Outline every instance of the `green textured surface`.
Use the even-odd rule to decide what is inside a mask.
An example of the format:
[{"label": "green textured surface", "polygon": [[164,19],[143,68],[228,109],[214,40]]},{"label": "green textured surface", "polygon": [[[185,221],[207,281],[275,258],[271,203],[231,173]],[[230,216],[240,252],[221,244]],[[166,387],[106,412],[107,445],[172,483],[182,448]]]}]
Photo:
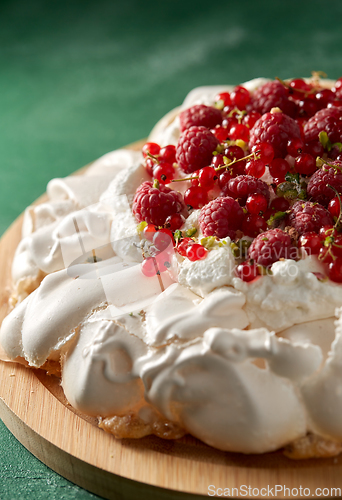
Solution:
[{"label": "green textured surface", "polygon": [[[179,104],[190,89],[198,85],[241,82],[257,76],[275,77],[308,76],[312,70],[323,70],[332,78],[342,76],[340,23],[333,20],[341,19],[342,5],[341,1],[289,0],[218,2],[174,0],[155,2],[80,1],[0,1],[0,233],[36,198],[44,191],[47,181],[53,177],[66,175],[106,152],[146,136],[155,122],[170,109]],[[30,498],[87,499],[93,497],[55,474],[31,456],[9,433],[2,424],[0,428],[0,499]]]}]

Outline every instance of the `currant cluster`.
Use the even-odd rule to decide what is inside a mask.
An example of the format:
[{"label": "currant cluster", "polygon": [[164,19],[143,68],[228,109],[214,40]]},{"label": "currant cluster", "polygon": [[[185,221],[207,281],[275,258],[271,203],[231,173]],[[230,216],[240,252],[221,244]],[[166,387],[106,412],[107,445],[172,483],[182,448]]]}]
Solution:
[{"label": "currant cluster", "polygon": [[[138,222],[148,223],[142,234],[143,239],[153,234],[151,246],[160,250],[154,255],[146,256],[142,271],[149,276],[165,270],[165,250],[159,242],[167,233],[170,247],[180,255],[193,261],[206,258],[208,251],[193,233],[181,230],[185,219],[192,210],[199,209],[199,225],[204,238],[212,237],[217,240],[230,237],[237,260],[237,275],[245,281],[252,281],[269,270],[270,266],[279,259],[299,259],[304,251],[317,256],[325,267],[327,276],[333,281],[342,282],[342,232],[341,215],[342,175],[342,78],[338,79],[332,89],[327,89],[317,75],[310,80],[295,79],[287,82],[279,80],[268,82],[253,92],[239,85],[231,92],[222,92],[217,95],[213,106],[195,105],[181,112],[179,117],[181,134],[176,146],[171,145],[161,148],[158,144],[149,142],[143,147],[144,165],[152,181],[145,182],[138,188],[133,203],[133,212]],[[179,181],[188,185],[181,193],[174,189]]]}]

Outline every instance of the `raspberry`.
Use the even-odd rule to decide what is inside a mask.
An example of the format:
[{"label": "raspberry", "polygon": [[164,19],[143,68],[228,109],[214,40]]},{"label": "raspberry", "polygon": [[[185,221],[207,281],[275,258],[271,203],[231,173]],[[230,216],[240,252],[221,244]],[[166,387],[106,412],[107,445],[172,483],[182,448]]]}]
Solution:
[{"label": "raspberry", "polygon": [[213,150],[214,151],[220,142],[215,137],[206,127],[200,126],[193,126],[183,132],[178,142],[176,152],[176,160],[182,170],[186,173],[190,173],[211,164]]},{"label": "raspberry", "polygon": [[202,232],[205,237],[211,236],[215,236],[219,238],[223,238],[228,236],[232,239],[235,239],[235,231],[240,228],[244,216],[243,211],[239,204],[232,198],[227,196],[228,197],[219,197],[213,200],[201,209],[198,221]]},{"label": "raspberry", "polygon": [[319,132],[324,131],[327,133],[329,140],[333,143],[342,141],[342,107],[329,107],[331,108],[326,108],[319,111],[312,117],[308,120],[304,127],[304,132],[305,142],[308,143],[319,140]]},{"label": "raspberry", "polygon": [[217,125],[220,125],[222,122],[222,114],[220,110],[213,107],[200,104],[201,105],[195,105],[181,112],[179,116],[180,120],[180,128],[181,132],[193,126],[203,126],[209,129],[213,128]]},{"label": "raspberry", "polygon": [[297,201],[292,207],[289,217],[289,223],[295,228],[299,235],[310,232],[318,232],[322,226],[333,224],[333,220],[329,212],[323,206],[318,203]]},{"label": "raspberry", "polygon": [[259,234],[254,240],[249,248],[248,253],[249,258],[258,264],[267,267],[282,258],[286,259],[291,258],[297,258],[297,253],[295,247],[293,247],[290,235],[279,228],[275,228]]},{"label": "raspberry", "polygon": [[[340,195],[342,192],[342,161],[334,160],[336,161],[329,162],[329,165],[323,165],[323,167],[315,172],[312,176],[307,187],[307,193],[310,198],[324,206],[328,205],[331,199],[335,197],[336,193],[328,185],[328,184],[334,187]],[[333,168],[334,164],[337,168]]]},{"label": "raspberry", "polygon": [[146,181],[141,184],[136,191],[133,201],[133,205],[132,210],[135,217],[138,222],[145,221],[149,224],[160,226],[164,224],[167,217],[173,214],[182,212],[185,208],[182,195],[179,193],[161,184],[159,188],[153,187],[153,183]]},{"label": "raspberry", "polygon": [[249,145],[250,149],[256,144],[260,142],[267,142],[273,146],[275,153],[275,157],[285,157],[287,154],[287,142],[293,138],[300,138],[301,136],[299,127],[296,121],[284,113],[278,112],[272,113],[265,113],[255,124],[250,133],[250,138]]},{"label": "raspberry", "polygon": [[254,109],[263,115],[268,112],[274,107],[278,107],[286,114],[294,118],[296,114],[296,104],[288,99],[287,92],[284,86],[278,81],[272,81],[266,83],[260,87],[254,92],[252,100],[253,106]]},{"label": "raspberry", "polygon": [[264,195],[268,202],[270,197],[270,193],[268,185],[263,181],[249,175],[240,175],[236,177],[229,180],[229,182],[222,187],[224,194],[238,200],[240,204],[244,205],[249,195],[257,193]]}]

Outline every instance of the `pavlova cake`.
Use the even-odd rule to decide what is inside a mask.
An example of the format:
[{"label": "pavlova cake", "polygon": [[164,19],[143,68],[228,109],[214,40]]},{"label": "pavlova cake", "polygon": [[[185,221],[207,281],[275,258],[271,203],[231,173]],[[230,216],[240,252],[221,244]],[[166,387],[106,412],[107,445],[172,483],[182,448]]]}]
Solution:
[{"label": "pavlova cake", "polygon": [[12,310],[2,323],[0,334],[2,357],[60,376],[62,388],[71,405],[84,414],[97,417],[101,428],[119,438],[155,435],[170,440],[188,433],[216,448],[232,452],[263,453],[283,448],[290,458],[325,457],[339,454],[342,448],[342,79],[332,82],[315,74],[311,79],[275,80],[255,79],[240,86],[203,87],[191,91],[180,109],[172,111],[156,125],[142,151],[120,150],[108,154],[93,163],[84,174],[50,181],[46,190],[50,201],[26,208],[21,241],[14,256]]}]

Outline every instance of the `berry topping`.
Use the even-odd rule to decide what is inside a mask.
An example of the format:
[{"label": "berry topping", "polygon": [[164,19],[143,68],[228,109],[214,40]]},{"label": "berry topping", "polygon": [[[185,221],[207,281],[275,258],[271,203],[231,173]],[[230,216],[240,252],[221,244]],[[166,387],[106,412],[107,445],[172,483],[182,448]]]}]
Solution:
[{"label": "berry topping", "polygon": [[308,254],[317,255],[319,254],[322,244],[322,237],[315,232],[309,232],[301,235],[299,239],[298,245],[306,250]]},{"label": "berry topping", "polygon": [[194,244],[188,246],[186,250],[186,257],[191,261],[193,261],[202,260],[206,258],[208,252],[206,248],[199,244],[194,243]]},{"label": "berry topping", "polygon": [[307,153],[302,153],[295,159],[294,168],[296,172],[302,174],[310,176],[311,175],[315,172],[317,168],[316,165],[316,161],[314,157]]},{"label": "berry topping", "polygon": [[292,207],[289,216],[289,222],[296,230],[299,235],[309,232],[319,232],[320,228],[324,226],[333,224],[333,220],[330,213],[323,206],[318,203],[296,201]]},{"label": "berry topping", "polygon": [[165,226],[171,230],[171,231],[175,231],[181,227],[184,223],[185,222],[185,218],[179,213],[175,213],[167,217],[165,222]]},{"label": "berry topping", "polygon": [[168,145],[160,149],[159,156],[159,160],[162,160],[171,164],[175,162],[176,149],[174,145]]},{"label": "berry topping", "polygon": [[167,217],[173,214],[182,212],[185,208],[182,195],[179,193],[163,185],[156,187],[150,182],[146,181],[141,184],[136,191],[133,201],[133,205],[132,210],[135,217],[138,222],[146,221],[148,224],[152,224],[158,226],[162,226],[165,222]]},{"label": "berry topping", "polygon": [[272,108],[276,107],[280,108],[282,112],[290,116],[294,117],[296,112],[296,104],[288,99],[287,91],[283,84],[278,81],[272,81],[266,83],[260,87],[254,92],[252,101],[254,109],[260,113],[264,114],[271,111]]},{"label": "berry topping", "polygon": [[223,92],[218,94],[217,94],[215,98],[215,105],[218,109],[222,109],[227,106],[230,106],[231,104],[231,100],[229,92]]},{"label": "berry topping", "polygon": [[333,94],[334,92],[335,99],[342,99],[342,77],[340,78],[338,78],[333,88],[332,89]]},{"label": "berry topping", "polygon": [[287,145],[288,141],[294,138],[300,138],[301,136],[299,127],[296,121],[287,115],[281,112],[265,113],[255,124],[250,133],[250,138],[249,145],[251,149],[256,144],[260,142],[266,142],[272,145],[276,157],[285,157],[287,153]]},{"label": "berry topping", "polygon": [[219,238],[223,238],[228,236],[232,239],[235,239],[235,231],[241,227],[242,221],[244,216],[243,211],[239,204],[233,199],[233,198],[226,196],[228,197],[219,197],[212,201],[202,208],[199,217],[199,222],[202,233],[206,237],[211,236],[215,236]]},{"label": "berry topping", "polygon": [[307,122],[304,127],[305,142],[309,143],[313,141],[319,141],[319,135],[322,131],[326,132],[331,143],[341,142],[342,138],[342,107],[329,107],[331,108],[326,108],[319,111],[311,118]]},{"label": "berry topping", "polygon": [[240,175],[236,177],[231,179],[222,189],[225,195],[231,196],[233,198],[238,200],[240,204],[244,205],[249,195],[257,193],[263,194],[268,201],[270,197],[270,193],[268,185],[263,181],[249,175]]},{"label": "berry topping", "polygon": [[267,230],[268,227],[265,218],[257,214],[248,214],[244,219],[243,221],[242,228],[243,233],[247,236],[254,238],[260,234],[261,233]]},{"label": "berry topping", "polygon": [[249,140],[249,129],[246,125],[238,123],[232,126],[229,131],[229,136],[231,140],[236,140],[240,139],[244,141],[244,142],[248,142]]},{"label": "berry topping", "polygon": [[197,209],[201,208],[208,203],[208,198],[207,191],[203,188],[199,186],[192,186],[184,192],[184,200],[189,209],[193,208]]},{"label": "berry topping", "polygon": [[153,177],[158,180],[161,184],[168,184],[171,182],[175,175],[175,170],[172,164],[164,161],[163,161],[158,164],[159,165],[154,166],[153,171]]},{"label": "berry topping", "polygon": [[281,158],[276,158],[271,161],[269,168],[270,173],[274,179],[276,184],[278,184],[284,182],[286,174],[290,171],[290,166],[286,160]]},{"label": "berry topping", "polygon": [[143,156],[146,158],[148,155],[149,154],[154,156],[158,155],[160,151],[160,147],[158,144],[151,142],[146,142],[142,149]]},{"label": "berry topping", "polygon": [[287,150],[288,154],[294,157],[296,157],[303,152],[304,148],[304,143],[301,138],[294,138],[289,140],[287,146]]},{"label": "berry topping", "polygon": [[342,258],[340,257],[341,258],[337,258],[330,263],[329,265],[329,269],[328,274],[329,272],[329,278],[333,281],[338,283],[342,283]]},{"label": "berry topping", "polygon": [[258,160],[252,160],[248,161],[246,165],[245,170],[247,174],[256,178],[260,178],[264,175],[265,171],[265,163],[260,159],[256,159]]},{"label": "berry topping", "polygon": [[327,206],[332,198],[333,198],[337,195],[330,186],[336,189],[339,194],[342,194],[342,161],[335,160],[326,165],[323,165],[321,169],[317,170],[312,176],[308,184],[307,193],[310,198],[324,206]]},{"label": "berry topping", "polygon": [[219,109],[201,104],[195,105],[181,112],[179,116],[180,122],[180,128],[181,132],[193,126],[202,126],[210,129],[222,123],[222,114]]},{"label": "berry topping", "polygon": [[206,128],[201,126],[193,126],[183,132],[178,142],[176,152],[176,160],[182,170],[186,173],[190,173],[211,164],[213,150],[214,151],[219,143],[215,136]]},{"label": "berry topping", "polygon": [[248,254],[249,258],[261,266],[268,267],[280,259],[296,258],[297,254],[296,248],[292,246],[291,237],[286,232],[278,228],[275,228],[258,235],[249,247]]},{"label": "berry topping", "polygon": [[187,238],[183,238],[181,242],[176,247],[179,254],[184,257],[186,256],[186,253],[187,249],[189,246],[194,244],[194,240],[192,238],[186,237]]},{"label": "berry topping", "polygon": [[259,193],[254,193],[248,197],[246,203],[246,207],[249,213],[254,214],[260,214],[258,213],[263,212],[267,211],[268,201],[264,195]]},{"label": "berry topping", "polygon": [[249,102],[250,102],[250,95],[248,90],[241,86],[236,86],[233,91],[230,95],[231,102],[233,106],[238,108],[240,110],[244,110]]},{"label": "berry topping", "polygon": [[340,214],[340,205],[338,197],[337,196],[333,198],[332,198],[329,203],[328,206],[328,210],[332,216],[338,218]]},{"label": "berry topping", "polygon": [[271,144],[265,143],[257,143],[252,147],[251,151],[252,153],[256,153],[264,163],[268,163],[272,161],[274,157],[274,152],[273,148]]},{"label": "berry topping", "polygon": [[236,271],[236,275],[241,279],[246,282],[248,282],[252,281],[258,277],[260,273],[259,274],[259,269],[257,265],[253,263],[254,264],[252,264],[248,262],[244,262],[237,266]]}]

